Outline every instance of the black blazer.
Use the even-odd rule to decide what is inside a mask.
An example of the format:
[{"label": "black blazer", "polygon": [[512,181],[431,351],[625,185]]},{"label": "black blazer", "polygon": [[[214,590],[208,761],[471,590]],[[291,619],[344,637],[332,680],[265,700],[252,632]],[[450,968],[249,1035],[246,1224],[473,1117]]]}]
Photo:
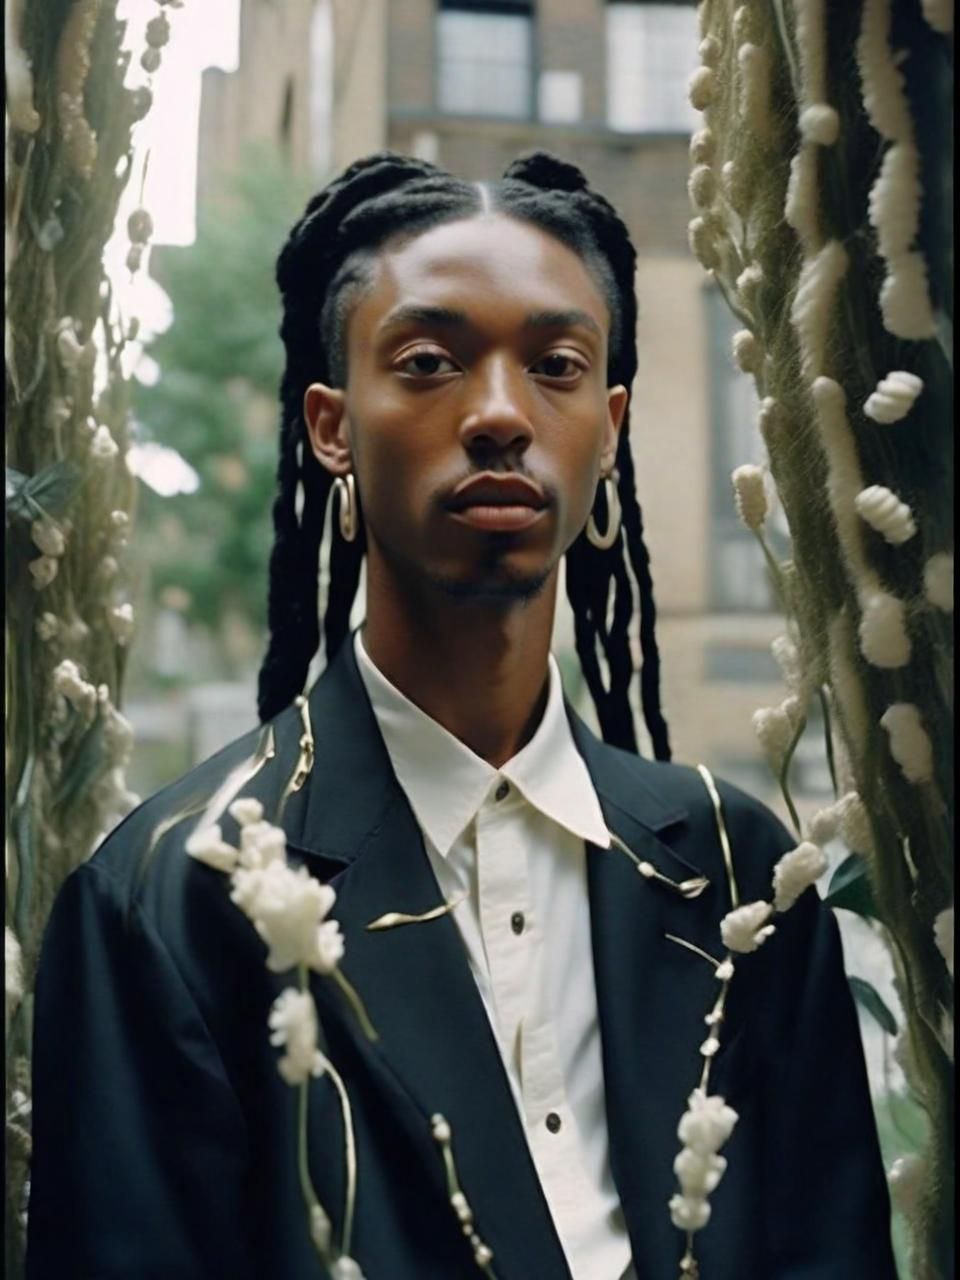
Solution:
[{"label": "black blazer", "polygon": [[[255,751],[255,730],[134,811],[60,892],[48,927],[36,985],[32,1171],[27,1268],[28,1280],[323,1280],[297,1182],[296,1091],[281,1081],[268,1037],[267,1010],[290,977],[267,972],[264,945],[228,895],[227,878],[184,854],[188,818],[161,836],[145,873],[141,865],[160,823],[205,801],[233,767]],[[333,884],[347,948],[341,969],[361,993],[380,1039],[369,1043],[332,979],[312,978],[326,1049],[348,1084],[355,1122],[359,1171],[353,1251],[369,1280],[457,1280],[480,1275],[448,1200],[443,1164],[428,1121],[438,1111],[449,1120],[459,1177],[499,1280],[569,1280],[570,1274],[534,1169],[496,1045],[455,924],[449,917],[376,933],[364,926],[387,911],[423,913],[441,902],[417,824],[394,775],[348,642],[309,696],[317,752],[311,773],[283,810],[291,860]],[[809,890],[758,953],[738,959],[712,1085],[740,1112],[710,1224],[695,1237],[702,1280],[893,1280],[888,1203],[853,1004],[846,984],[835,918]],[[601,743],[571,711],[570,722],[613,833],[673,881],[705,874],[711,887],[692,901],[642,877],[624,852],[588,847],[588,878],[612,1168],[628,1226],[638,1280],[676,1280],[684,1241],[669,1219],[678,1120],[700,1073],[699,1049],[717,985],[711,964],[665,936],[671,933],[719,956],[719,921],[730,904],[711,803],[695,770],[642,760]],[[771,866],[794,841],[765,808],[735,788],[719,784],[744,901],[770,896]],[[339,1232],[344,1204],[343,1131],[332,1082],[320,1077],[310,1085],[309,1158],[313,1181]],[[297,762],[301,716],[291,707],[273,722],[276,753],[245,788],[272,815]]]}]

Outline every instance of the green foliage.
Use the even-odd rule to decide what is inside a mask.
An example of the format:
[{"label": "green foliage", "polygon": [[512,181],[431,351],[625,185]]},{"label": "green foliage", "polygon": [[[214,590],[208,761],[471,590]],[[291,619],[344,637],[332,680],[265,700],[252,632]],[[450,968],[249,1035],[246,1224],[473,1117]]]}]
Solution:
[{"label": "green foliage", "polygon": [[155,599],[173,585],[189,593],[188,620],[217,633],[227,618],[239,615],[258,630],[265,622],[266,569],[271,539],[270,510],[275,486],[277,395],[284,354],[278,334],[280,307],[273,271],[277,252],[307,198],[307,189],[271,156],[256,151],[248,155],[222,204],[200,211],[196,242],[187,249],[166,249],[161,279],[175,310],[173,324],[146,348],[161,370],[154,386],[137,385],[133,403],[142,438],[175,449],[200,475],[198,492],[163,498],[144,485],[140,518],[141,539]]}]

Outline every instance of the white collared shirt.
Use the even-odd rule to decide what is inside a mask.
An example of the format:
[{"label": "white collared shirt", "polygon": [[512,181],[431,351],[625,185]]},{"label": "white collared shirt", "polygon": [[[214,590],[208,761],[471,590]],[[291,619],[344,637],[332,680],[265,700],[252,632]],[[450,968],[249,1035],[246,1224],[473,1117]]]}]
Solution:
[{"label": "white collared shirt", "polygon": [[444,899],[463,898],[453,914],[498,1045],[538,1175],[574,1280],[618,1280],[630,1263],[630,1247],[618,1196],[611,1174],[586,875],[585,841],[609,848],[609,835],[586,765],[575,747],[564,707],[559,668],[550,656],[547,707],[531,742],[497,771],[397,690],[370,661],[357,630],[354,643],[360,672],[396,775],[422,831],[426,852]]}]

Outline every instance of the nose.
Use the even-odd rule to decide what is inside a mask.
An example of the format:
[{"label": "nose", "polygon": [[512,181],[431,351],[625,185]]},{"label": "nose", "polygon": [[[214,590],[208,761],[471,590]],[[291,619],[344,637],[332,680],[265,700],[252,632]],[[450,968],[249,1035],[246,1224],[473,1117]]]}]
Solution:
[{"label": "nose", "polygon": [[482,455],[512,452],[520,456],[532,441],[534,432],[526,406],[522,372],[514,374],[505,360],[492,360],[475,369],[470,380],[469,399],[460,424],[460,439],[465,449],[473,455]]}]

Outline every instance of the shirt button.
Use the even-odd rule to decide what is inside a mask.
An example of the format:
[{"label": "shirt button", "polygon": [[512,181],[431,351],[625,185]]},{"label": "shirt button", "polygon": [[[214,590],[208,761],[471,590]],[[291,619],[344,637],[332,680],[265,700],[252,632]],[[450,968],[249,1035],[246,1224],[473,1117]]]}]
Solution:
[{"label": "shirt button", "polygon": [[545,1123],[549,1132],[556,1134],[561,1129],[561,1118],[556,1112],[550,1112],[546,1117]]},{"label": "shirt button", "polygon": [[502,781],[495,791],[495,795],[494,797],[497,802],[501,801],[508,795],[510,788],[509,783],[505,781]]},{"label": "shirt button", "polygon": [[519,935],[523,932],[525,925],[525,918],[522,912],[518,911],[512,914],[510,922],[512,930],[515,934]]}]

